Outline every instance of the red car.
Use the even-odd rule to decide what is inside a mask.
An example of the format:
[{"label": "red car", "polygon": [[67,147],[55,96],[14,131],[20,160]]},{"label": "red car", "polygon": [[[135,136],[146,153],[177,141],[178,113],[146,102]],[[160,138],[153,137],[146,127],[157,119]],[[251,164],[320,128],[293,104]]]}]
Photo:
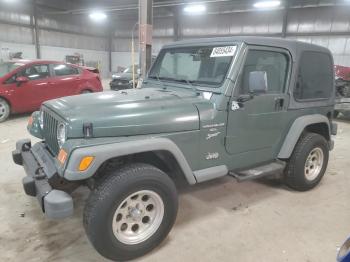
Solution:
[{"label": "red car", "polygon": [[99,92],[103,90],[98,70],[93,68],[81,67],[71,64],[67,64],[60,62],[39,60],[35,61],[31,60],[15,60],[17,61],[0,62],[0,122],[5,121],[10,114],[29,112],[37,110],[44,101],[65,96],[73,95],[92,92]]}]

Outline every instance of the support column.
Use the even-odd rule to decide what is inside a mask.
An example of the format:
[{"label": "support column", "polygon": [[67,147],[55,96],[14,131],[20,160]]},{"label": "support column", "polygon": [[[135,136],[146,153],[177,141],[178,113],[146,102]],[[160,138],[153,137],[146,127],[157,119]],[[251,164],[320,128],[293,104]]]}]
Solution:
[{"label": "support column", "polygon": [[109,67],[109,72],[112,73],[112,57],[113,45],[114,33],[114,29],[113,31],[112,27],[111,25],[108,31],[108,51]]},{"label": "support column", "polygon": [[37,15],[38,14],[37,9],[36,0],[33,0],[32,4],[33,4],[32,20],[33,22],[33,36],[36,52],[36,58],[38,59],[42,58],[41,57],[40,47],[38,26]]},{"label": "support column", "polygon": [[287,34],[288,19],[288,15],[289,7],[288,1],[286,1],[284,9],[283,17],[282,30],[282,34],[281,32],[282,38],[286,38]]},{"label": "support column", "polygon": [[175,6],[173,14],[174,20],[173,19],[174,24],[173,28],[174,32],[174,41],[177,41],[181,39],[181,35],[180,18],[180,12],[178,8],[176,7]]},{"label": "support column", "polygon": [[150,67],[152,58],[152,37],[153,25],[152,27],[153,21],[153,5],[152,7],[153,1],[151,0],[139,0],[139,62],[141,73],[141,77],[140,75],[141,81],[145,77]]}]

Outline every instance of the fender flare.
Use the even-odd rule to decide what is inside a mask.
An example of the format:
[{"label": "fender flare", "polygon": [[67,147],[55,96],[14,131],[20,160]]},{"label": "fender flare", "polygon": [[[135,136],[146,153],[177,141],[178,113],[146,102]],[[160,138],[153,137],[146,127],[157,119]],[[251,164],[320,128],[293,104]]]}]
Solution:
[{"label": "fender flare", "polygon": [[[300,137],[300,136],[306,127],[312,124],[324,123],[327,124],[328,128],[328,132],[330,132],[330,125],[329,120],[326,116],[318,114],[314,114],[312,115],[301,116],[295,120],[290,128],[288,133],[285,138],[282,146],[278,155],[278,158],[283,159],[289,158],[293,152],[294,148]],[[328,137],[331,137],[330,133]]]},{"label": "fender flare", "polygon": [[[176,144],[167,138],[150,138],[148,139],[131,141],[92,146],[75,149],[70,156],[66,169],[64,172],[64,178],[71,181],[87,179],[93,176],[100,166],[107,160],[112,158],[134,154],[161,150],[170,152],[177,161],[185,176],[189,184],[195,184],[196,180],[192,171],[186,159]],[[94,156],[95,158],[91,166],[86,171],[78,171],[77,168],[81,160],[85,156]]]}]

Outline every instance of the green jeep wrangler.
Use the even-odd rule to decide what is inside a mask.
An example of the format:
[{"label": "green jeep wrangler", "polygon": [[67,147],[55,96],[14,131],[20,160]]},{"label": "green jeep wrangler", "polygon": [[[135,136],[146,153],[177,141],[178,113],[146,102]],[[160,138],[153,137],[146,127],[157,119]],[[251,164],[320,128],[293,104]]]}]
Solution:
[{"label": "green jeep wrangler", "polygon": [[73,214],[73,200],[70,193],[79,186],[88,186],[91,191],[84,210],[83,221],[87,236],[96,250],[104,257],[115,260],[128,260],[141,256],[154,248],[167,236],[175,221],[178,208],[177,190],[174,181],[183,178],[190,185],[229,175],[240,181],[279,175],[289,187],[301,191],[309,190],[317,185],[324,175],[333,143],[331,136],[336,134],[337,126],[332,123],[335,93],[332,55],[327,49],[310,44],[280,39],[257,37],[226,37],[177,42],[163,47],[140,89],[71,96],[45,102],[39,112],[34,112],[28,124],[29,133],[43,140],[33,146],[28,139],[18,141],[13,156],[14,163],[24,166],[27,176],[22,180],[26,194],[37,197],[42,210],[48,218],[63,218]]}]

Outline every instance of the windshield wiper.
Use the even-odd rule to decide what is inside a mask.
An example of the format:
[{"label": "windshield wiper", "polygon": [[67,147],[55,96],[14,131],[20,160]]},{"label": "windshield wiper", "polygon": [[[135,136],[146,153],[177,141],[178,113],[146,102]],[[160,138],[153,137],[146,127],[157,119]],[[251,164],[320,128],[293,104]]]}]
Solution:
[{"label": "windshield wiper", "polygon": [[195,81],[191,81],[187,79],[177,79],[175,80],[179,82],[183,82],[187,83],[196,94],[200,94],[199,93],[197,89],[193,84]]},{"label": "windshield wiper", "polygon": [[148,78],[155,79],[161,84],[163,89],[164,89],[165,91],[166,87],[162,81],[160,79],[158,75],[153,75],[155,76],[148,76]]},{"label": "windshield wiper", "polygon": [[153,76],[149,76],[149,78],[154,79],[156,79],[163,84],[163,88],[166,89],[163,82],[161,80],[169,81],[174,82],[185,83],[189,85],[193,91],[197,94],[199,94],[199,92],[195,86],[192,84],[196,81],[191,81],[187,79],[180,79],[165,77],[159,77],[156,75],[151,75]]}]

